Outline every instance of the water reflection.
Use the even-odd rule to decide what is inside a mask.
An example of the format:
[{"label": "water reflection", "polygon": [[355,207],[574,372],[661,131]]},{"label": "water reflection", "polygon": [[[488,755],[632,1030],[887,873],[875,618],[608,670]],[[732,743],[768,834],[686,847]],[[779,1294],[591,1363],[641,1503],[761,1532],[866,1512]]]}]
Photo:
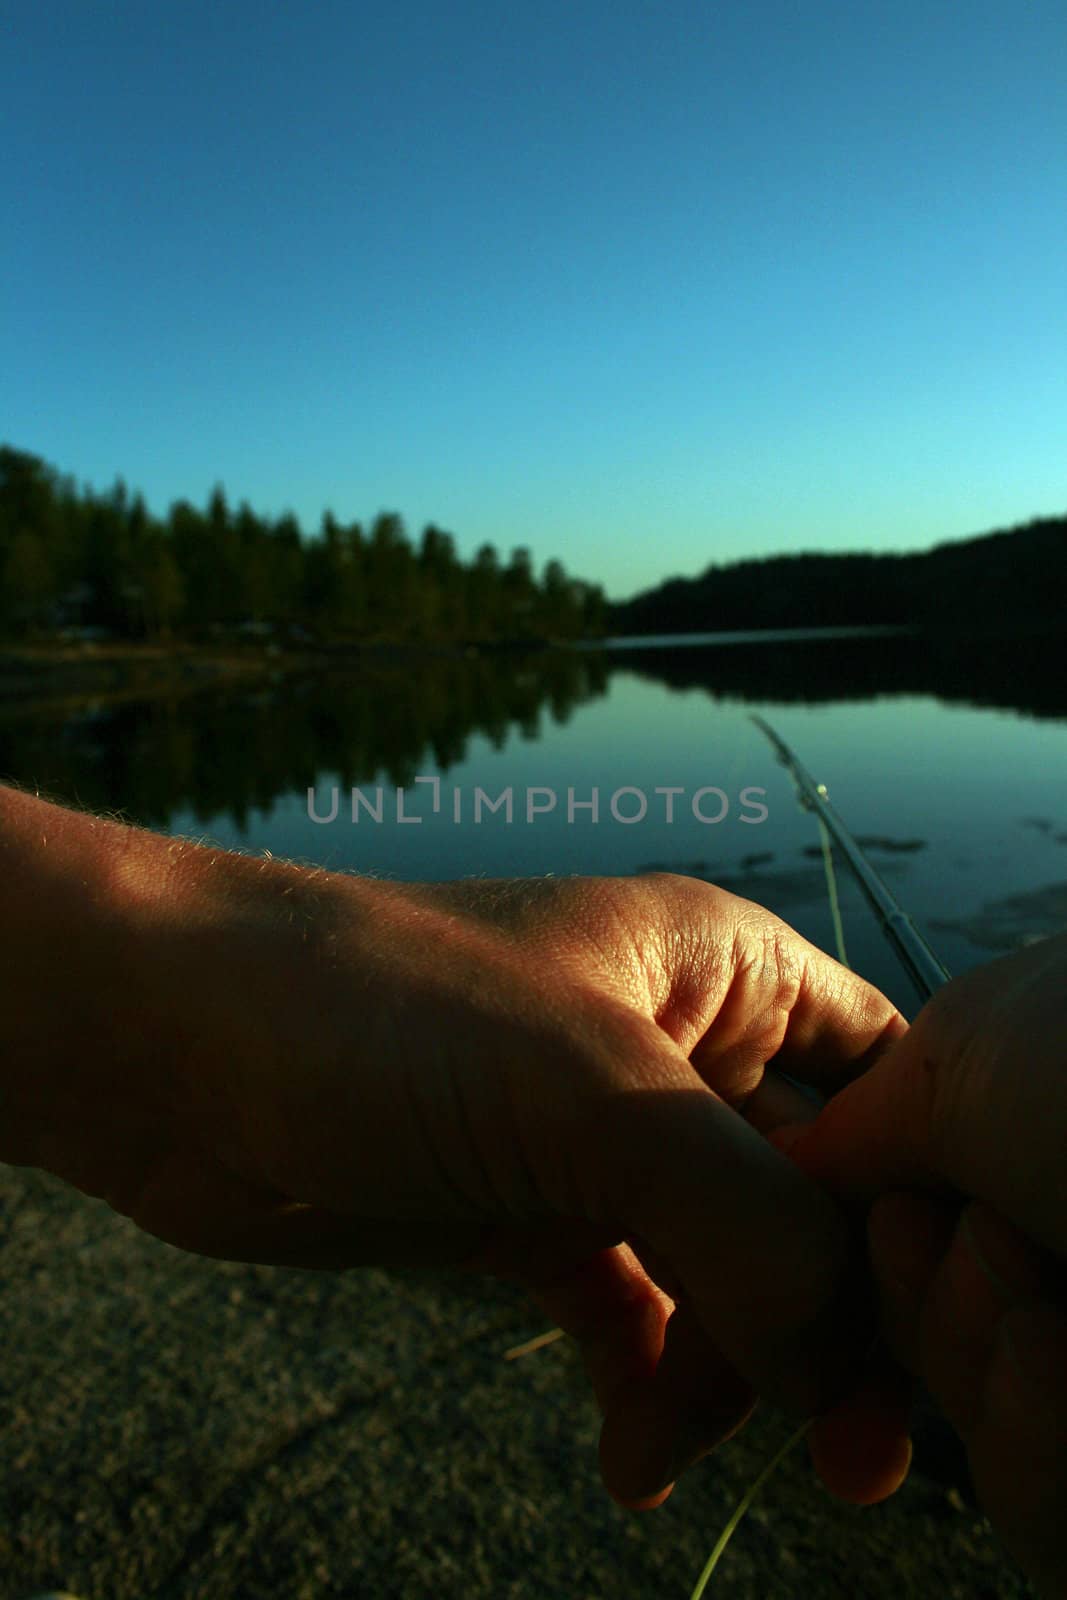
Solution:
[{"label": "water reflection", "polygon": [[890,695],[931,695],[943,701],[979,707],[1004,708],[1038,717],[1067,718],[1067,676],[1062,667],[1067,635],[1052,632],[972,638],[946,634],[875,634],[829,635],[801,639],[676,646],[668,649],[629,644],[608,647],[612,663],[677,690],[703,688],[721,699],[737,699],[747,703],[783,702],[813,704],[834,701],[860,701]]},{"label": "water reflection", "polygon": [[[267,810],[283,794],[301,794],[320,774],[329,773],[344,787],[377,780],[403,787],[420,771],[447,772],[465,759],[476,735],[498,750],[517,732],[530,742],[565,724],[577,708],[606,695],[613,675],[634,685],[635,677],[673,692],[703,690],[718,702],[745,704],[859,702],[926,693],[945,701],[1001,707],[1039,718],[1067,718],[1067,676],[1062,672],[1063,640],[1049,635],[983,642],[883,635],[654,648],[634,646],[512,654],[409,656],[193,691],[186,683],[149,698],[99,698],[73,709],[6,703],[0,716],[0,775],[97,810],[117,810],[138,823],[164,827],[178,809],[197,821],[226,817],[242,829],[252,809]],[[923,839],[884,834],[863,839],[868,848],[907,855],[922,849]],[[625,725],[620,735],[638,754],[657,728]],[[787,899],[801,891],[791,875],[780,887]],[[756,872],[769,863],[754,856],[742,869]]]},{"label": "water reflection", "polygon": [[576,707],[605,693],[611,672],[603,656],[561,650],[499,660],[491,655],[416,657],[355,671],[345,668],[257,684],[156,696],[146,700],[90,703],[57,724],[54,709],[25,707],[0,719],[0,774],[95,810],[117,810],[141,824],[162,827],[179,808],[201,821],[225,815],[242,828],[252,808],[267,809],[281,794],[300,792],[322,771],[333,771],[346,788],[383,773],[392,786],[406,785],[420,769],[446,772],[464,757],[472,735],[481,734],[498,750],[515,729],[531,741],[541,737],[546,719],[563,726]]}]

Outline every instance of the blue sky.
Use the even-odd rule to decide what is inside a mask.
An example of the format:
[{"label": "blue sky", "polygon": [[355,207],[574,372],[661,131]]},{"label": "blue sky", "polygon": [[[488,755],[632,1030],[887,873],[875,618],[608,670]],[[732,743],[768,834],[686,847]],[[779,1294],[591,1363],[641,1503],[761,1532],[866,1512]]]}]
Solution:
[{"label": "blue sky", "polygon": [[315,3],[183,0],[26,0],[4,6],[1,44],[0,437],[103,489],[120,473],[161,512],[179,495],[203,502],[215,481],[268,514],[292,508],[310,531],[327,505],[346,521],[397,509],[416,535],[430,519],[453,532],[465,555],[487,539],[603,581],[613,596],[738,556],[804,548],[913,548],[1067,509],[1067,21],[1060,0],[1001,3],[650,3]]}]

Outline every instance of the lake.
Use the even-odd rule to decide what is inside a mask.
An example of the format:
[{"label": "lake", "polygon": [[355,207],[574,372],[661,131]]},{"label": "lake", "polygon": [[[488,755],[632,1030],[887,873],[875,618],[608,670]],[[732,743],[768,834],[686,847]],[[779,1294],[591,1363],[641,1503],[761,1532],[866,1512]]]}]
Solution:
[{"label": "lake", "polygon": [[[265,658],[261,674],[199,689],[179,677],[165,694],[9,699],[0,706],[0,774],[52,795],[164,830],[358,871],[431,879],[474,873],[635,873],[656,865],[703,876],[765,903],[823,947],[834,947],[817,829],[749,715],[758,710],[793,745],[949,967],[958,971],[1067,923],[1067,693],[1058,638],[972,640],[842,635],[614,642],[596,649],[394,656],[378,652],[293,675]],[[576,1345],[565,1339],[514,1362],[503,1356],[545,1329],[545,1319],[514,1286],[490,1279],[366,1268],[336,1275],[208,1260],[161,1244],[106,1206],[36,1169],[0,1167],[5,1276],[0,1335],[7,1356],[0,1392],[15,1467],[0,1484],[0,1562],[11,1593],[33,1593],[63,1580],[84,1593],[175,1596],[366,1594],[638,1599],[687,1591],[739,1497],[784,1441],[785,1419],[763,1406],[739,1435],[683,1481],[654,1518],[626,1515],[603,1493],[596,1460],[600,1421]],[[791,1453],[731,1544],[719,1589],[733,1595],[861,1593],[877,1600],[908,1594],[1033,1594],[959,1490],[959,1448],[927,1417],[907,1484],[886,1504],[857,1512],[816,1484],[804,1451]],[[850,962],[913,1012],[914,999],[846,873],[839,882]]]},{"label": "lake", "polygon": [[[351,871],[427,880],[469,875],[628,874],[659,867],[706,878],[768,906],[823,948],[835,948],[817,824],[798,806],[791,781],[749,714],[758,710],[793,747],[949,969],[955,973],[1067,924],[1067,686],[1059,637],[935,638],[883,630],[610,641],[587,649],[344,658],[319,670],[140,700],[92,701],[62,710],[25,703],[0,719],[0,773],[163,830]],[[913,1014],[915,999],[842,862],[838,879],[848,960]]]}]

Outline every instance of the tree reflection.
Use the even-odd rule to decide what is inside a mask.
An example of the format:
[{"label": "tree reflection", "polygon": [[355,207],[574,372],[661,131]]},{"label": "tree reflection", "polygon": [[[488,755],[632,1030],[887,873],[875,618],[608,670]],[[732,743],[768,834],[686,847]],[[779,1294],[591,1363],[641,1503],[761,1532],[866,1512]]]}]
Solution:
[{"label": "tree reflection", "polygon": [[472,736],[483,735],[498,749],[515,730],[536,740],[545,716],[562,723],[575,707],[605,693],[611,668],[602,654],[560,650],[530,655],[416,655],[397,661],[194,692],[177,690],[113,704],[95,700],[58,719],[54,707],[9,704],[0,718],[0,775],[96,811],[114,811],[147,826],[165,826],[175,809],[188,809],[199,822],[225,814],[243,828],[252,809],[269,807],[284,793],[302,793],[325,772],[347,788],[377,778],[404,787],[421,771],[445,772],[464,759]]},{"label": "tree reflection", "polygon": [[1067,717],[1067,675],[1063,671],[1065,635],[1057,630],[966,636],[916,630],[909,632],[736,643],[711,645],[673,645],[669,648],[610,646],[606,650],[613,665],[678,691],[703,688],[718,699],[756,705],[769,702],[812,704],[867,700],[886,695],[930,695],[946,702],[1007,709],[1038,717]]}]

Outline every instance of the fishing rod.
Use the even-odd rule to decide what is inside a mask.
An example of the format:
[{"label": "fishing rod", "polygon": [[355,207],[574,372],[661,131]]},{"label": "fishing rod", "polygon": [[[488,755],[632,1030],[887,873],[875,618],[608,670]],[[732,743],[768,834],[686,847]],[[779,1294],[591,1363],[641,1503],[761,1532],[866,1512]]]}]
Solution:
[{"label": "fishing rod", "polygon": [[[761,716],[751,713],[751,719],[774,747],[780,761],[788,769],[796,787],[798,799],[803,808],[813,811],[844,857],[872,909],[883,933],[895,950],[924,1004],[951,976],[865,855],[830,803],[826,786],[816,781],[789,746]],[[835,896],[832,902],[836,927],[839,923]]]}]

